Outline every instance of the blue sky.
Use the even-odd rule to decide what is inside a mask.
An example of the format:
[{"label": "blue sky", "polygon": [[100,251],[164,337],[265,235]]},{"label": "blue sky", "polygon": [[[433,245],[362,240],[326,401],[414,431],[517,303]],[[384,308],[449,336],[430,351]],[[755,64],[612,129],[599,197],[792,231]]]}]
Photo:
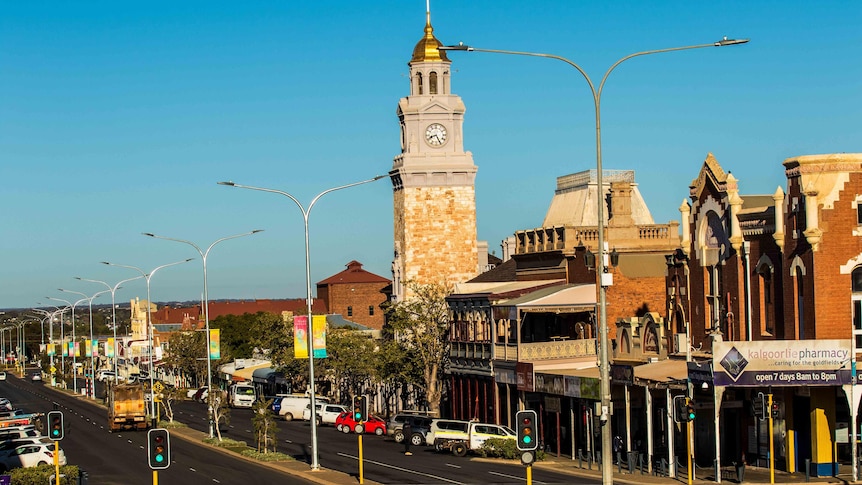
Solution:
[{"label": "blue sky", "polygon": [[[101,287],[73,280],[74,275],[115,283],[136,273],[99,264],[102,260],[149,269],[194,256],[196,261],[159,271],[150,281],[153,301],[201,298],[201,262],[191,246],[141,236],[142,231],[193,241],[203,247],[224,236],[264,228],[263,233],[218,244],[208,257],[210,298],[290,298],[305,296],[303,219],[295,205],[283,196],[217,186],[222,180],[288,191],[305,204],[328,188],[388,173],[400,147],[396,105],[408,92],[407,63],[425,24],[424,0],[364,2],[3,2],[0,12],[0,308],[31,307],[46,296],[64,297],[57,287],[94,294]],[[782,160],[796,155],[862,151],[862,6],[854,1],[611,2],[607,1],[431,1],[434,34],[446,44],[463,42],[477,47],[550,53],[567,57],[582,66],[596,84],[614,61],[632,52],[713,42],[724,36],[751,39],[749,45],[646,56],[625,62],[610,76],[601,99],[604,169],[632,169],[657,224],[679,219],[678,209],[708,152],[740,180],[742,194],[771,193],[784,184]],[[453,90],[466,103],[465,144],[479,168],[476,186],[479,236],[499,255],[499,242],[516,231],[540,226],[554,190],[556,177],[596,167],[593,103],[586,83],[575,70],[559,61],[482,53],[453,53]],[[392,188],[386,179],[324,196],[310,213],[312,282],[339,272],[353,259],[370,271],[391,278]],[[136,281],[116,293],[119,301],[146,296],[145,285]]]}]

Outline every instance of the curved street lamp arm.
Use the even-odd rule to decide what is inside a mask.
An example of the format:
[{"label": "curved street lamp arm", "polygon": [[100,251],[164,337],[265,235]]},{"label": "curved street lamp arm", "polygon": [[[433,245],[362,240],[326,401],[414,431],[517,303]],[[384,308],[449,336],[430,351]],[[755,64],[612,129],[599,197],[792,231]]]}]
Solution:
[{"label": "curved street lamp arm", "polygon": [[226,240],[238,238],[258,233],[264,231],[261,229],[257,229],[245,233],[228,236],[218,239],[211,244],[209,246],[204,252],[198,245],[191,241],[163,236],[158,235],[151,233],[141,233],[144,235],[149,237],[188,244],[196,249],[202,258],[205,259],[212,248],[219,243]]}]

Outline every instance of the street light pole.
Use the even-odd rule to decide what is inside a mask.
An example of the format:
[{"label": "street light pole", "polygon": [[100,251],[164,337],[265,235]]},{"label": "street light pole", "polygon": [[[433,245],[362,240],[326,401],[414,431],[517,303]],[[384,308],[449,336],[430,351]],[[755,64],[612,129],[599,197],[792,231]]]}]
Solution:
[{"label": "street light pole", "polygon": [[[208,254],[213,247],[219,243],[226,240],[252,235],[264,231],[262,230],[253,230],[253,231],[221,238],[212,243],[205,251],[193,242],[185,240],[156,235],[152,233],[143,233],[143,235],[157,239],[161,239],[183,243],[192,246],[200,254],[203,264],[204,302],[205,329],[206,335],[205,341],[206,343],[205,356],[207,364],[207,382],[208,396],[214,396],[212,385],[212,365],[210,355],[210,331],[208,290],[207,263]],[[214,433],[214,427],[212,410],[212,405],[208,406],[209,413],[208,417],[209,423],[209,437],[213,439]]]},{"label": "street light pole", "polygon": [[78,280],[88,282],[103,284],[111,294],[112,302],[112,322],[114,343],[112,351],[113,357],[113,368],[115,380],[119,379],[117,360],[117,352],[116,348],[117,344],[117,332],[116,311],[115,294],[122,284],[139,279],[144,278],[141,276],[137,276],[135,277],[123,280],[117,283],[113,287],[103,281],[78,277],[74,278]]},{"label": "street light pole", "polygon": [[[46,298],[53,300],[63,302],[71,307],[72,341],[73,346],[71,354],[73,362],[72,370],[73,392],[77,396],[77,377],[76,356],[74,350],[74,344],[76,340],[75,331],[75,308],[81,303],[88,300],[88,298],[83,298],[73,303],[64,299],[54,298],[49,296]],[[67,350],[67,347],[64,338],[63,341],[63,345]],[[63,291],[61,288],[59,291]]]},{"label": "street light pole", "polygon": [[87,391],[88,397],[95,399],[95,370],[93,336],[93,322],[92,301],[99,296],[107,292],[107,290],[101,291],[89,296],[83,293],[75,291],[60,288],[59,291],[83,296],[88,302],[89,306],[89,325],[90,333],[89,340],[91,348],[89,354],[91,366],[91,374],[88,380],[85,375],[85,381],[89,380],[89,384],[87,387]]},{"label": "street light pole", "polygon": [[611,403],[609,348],[606,308],[606,287],[612,285],[612,274],[608,272],[604,234],[604,219],[603,174],[601,144],[601,128],[600,103],[604,85],[611,72],[620,64],[632,58],[646,55],[710,47],[720,47],[748,43],[748,39],[729,39],[725,38],[713,43],[644,51],[631,54],[620,59],[610,66],[602,78],[597,90],[588,74],[576,63],[566,58],[552,54],[475,48],[462,44],[454,46],[439,46],[440,50],[472,51],[547,58],[555,59],[566,63],[573,67],[582,75],[589,85],[593,97],[595,112],[596,149],[597,212],[598,238],[598,253],[597,260],[601,266],[601,271],[597,270],[599,327],[600,344],[599,355],[601,404],[602,435],[602,479],[604,485],[611,485],[613,481],[612,448],[610,423],[608,423]]},{"label": "street light pole", "polygon": [[108,262],[102,262],[102,264],[130,269],[132,269],[139,272],[146,282],[147,296],[148,346],[148,358],[150,386],[151,419],[156,419],[155,397],[154,384],[154,350],[153,327],[151,315],[150,284],[151,279],[157,271],[163,268],[188,262],[193,260],[193,258],[166,264],[156,267],[148,273],[137,267],[128,265],[124,265]]},{"label": "street light pole", "polygon": [[314,371],[314,351],[312,330],[313,326],[312,317],[312,299],[310,263],[309,228],[308,224],[310,212],[316,202],[323,196],[328,193],[376,181],[387,176],[379,175],[374,178],[328,189],[315,196],[309,204],[307,209],[292,195],[284,191],[273,189],[242,185],[231,182],[218,182],[218,185],[254,190],[278,194],[285,196],[292,200],[302,213],[304,222],[305,244],[305,252],[307,303],[308,333],[309,385],[311,417],[310,421],[312,442],[311,470],[316,470],[320,468],[318,457],[316,406],[316,391]]}]

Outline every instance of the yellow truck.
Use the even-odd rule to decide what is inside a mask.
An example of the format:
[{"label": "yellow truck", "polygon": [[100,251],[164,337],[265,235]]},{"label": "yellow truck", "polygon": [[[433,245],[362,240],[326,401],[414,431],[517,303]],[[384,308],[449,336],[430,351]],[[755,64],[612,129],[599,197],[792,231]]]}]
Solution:
[{"label": "yellow truck", "polygon": [[127,429],[144,430],[148,429],[149,423],[147,414],[144,387],[140,384],[119,384],[111,386],[108,392],[108,423],[110,432]]}]

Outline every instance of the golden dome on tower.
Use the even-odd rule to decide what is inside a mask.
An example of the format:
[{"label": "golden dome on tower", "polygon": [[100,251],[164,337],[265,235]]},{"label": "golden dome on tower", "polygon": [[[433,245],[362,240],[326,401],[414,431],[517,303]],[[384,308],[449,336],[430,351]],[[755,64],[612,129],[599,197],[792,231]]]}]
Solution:
[{"label": "golden dome on tower", "polygon": [[433,34],[433,28],[430,21],[430,11],[426,15],[425,36],[415,45],[411,62],[442,61],[449,62],[445,51],[438,50],[438,47],[443,45]]}]

